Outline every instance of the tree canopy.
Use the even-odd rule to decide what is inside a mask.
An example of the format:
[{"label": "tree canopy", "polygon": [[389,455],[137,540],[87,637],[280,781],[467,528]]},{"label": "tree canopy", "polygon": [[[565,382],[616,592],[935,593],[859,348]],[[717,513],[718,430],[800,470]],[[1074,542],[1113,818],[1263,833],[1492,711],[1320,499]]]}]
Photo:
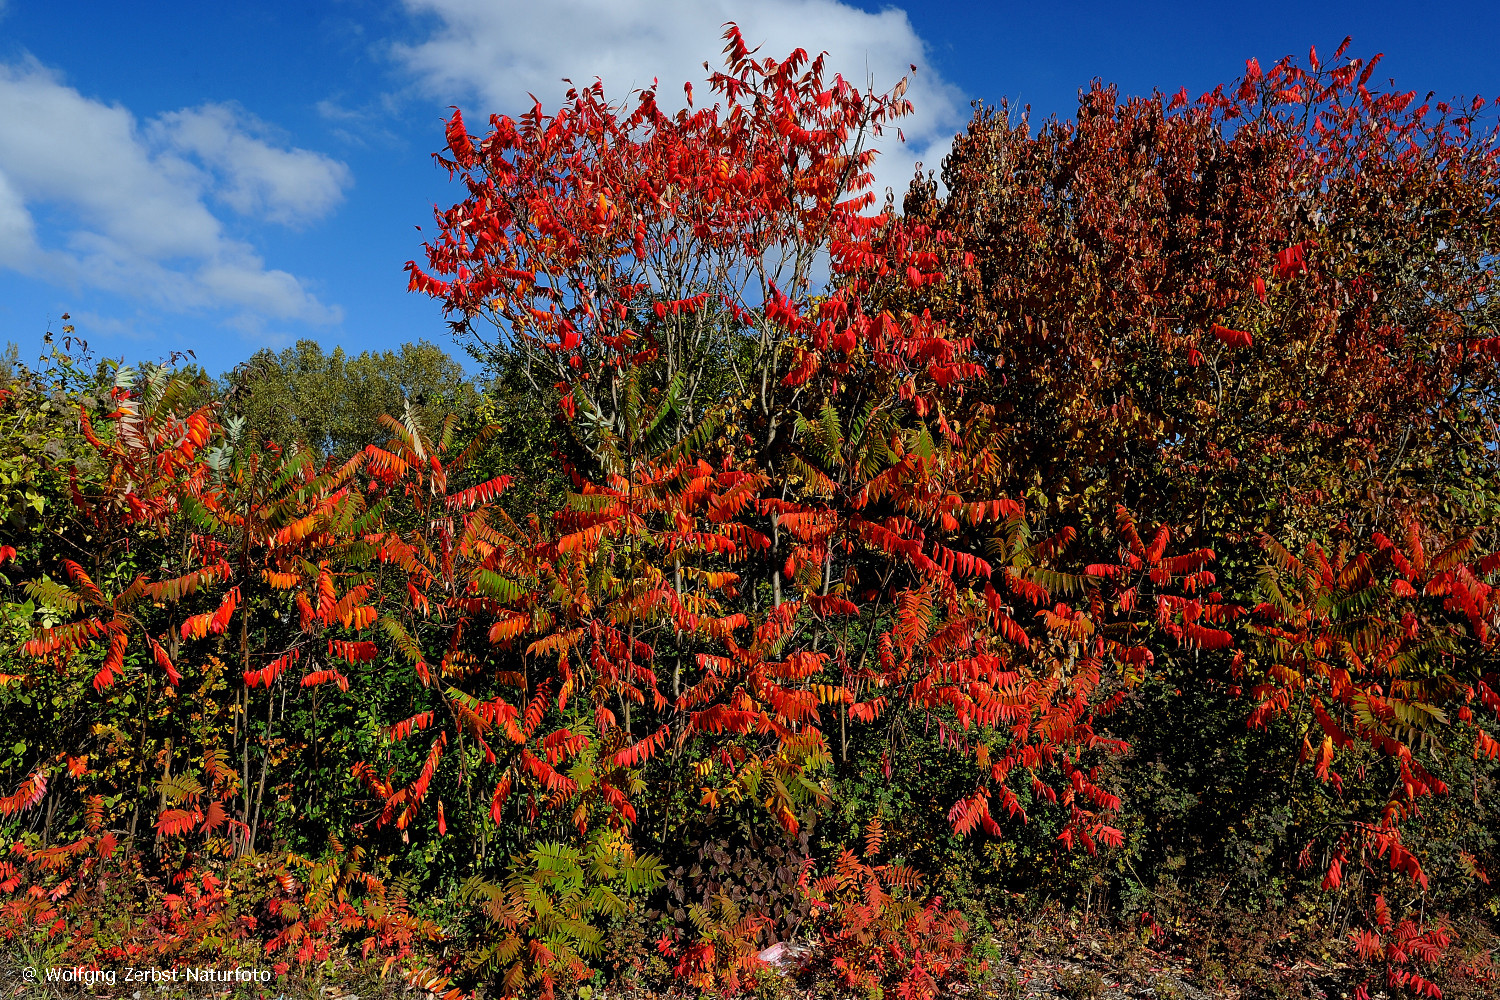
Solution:
[{"label": "tree canopy", "polygon": [[398,351],[364,352],[350,359],[338,346],[328,354],[314,341],[304,340],[280,352],[261,350],[224,378],[230,409],[267,440],[287,448],[297,442],[323,455],[346,457],[385,438],[378,419],[385,414],[403,415],[408,402],[432,424],[450,412],[468,418],[480,402],[478,390],[459,363],[437,346],[426,341],[404,344]]}]

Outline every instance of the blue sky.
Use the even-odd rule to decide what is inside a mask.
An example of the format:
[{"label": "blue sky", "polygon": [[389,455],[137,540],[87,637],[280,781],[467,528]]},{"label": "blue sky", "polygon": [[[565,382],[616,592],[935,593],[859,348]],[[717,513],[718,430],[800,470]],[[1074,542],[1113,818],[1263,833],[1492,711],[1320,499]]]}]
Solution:
[{"label": "blue sky", "polygon": [[911,95],[919,107],[905,147],[889,150],[881,180],[899,183],[916,157],[934,165],[974,99],[1031,104],[1038,115],[1071,112],[1078,88],[1097,76],[1133,94],[1186,87],[1195,94],[1238,75],[1251,55],[1266,63],[1316,44],[1325,54],[1351,34],[1354,54],[1385,53],[1380,76],[1425,93],[1500,96],[1500,60],[1495,59],[1494,0],[1425,6],[1385,3],[912,3],[905,7],[824,0],[330,0],[324,3],[144,4],[0,0],[0,341],[15,341],[30,356],[65,311],[98,354],[150,360],[189,348],[211,372],[223,372],[262,346],[282,347],[304,336],[359,352],[426,338],[449,346],[437,304],[406,292],[402,264],[420,253],[419,226],[452,190],[427,155],[440,145],[443,109],[459,104],[471,122],[522,107],[528,91],[554,104],[564,88],[558,78],[603,79],[612,94],[660,77],[665,92],[702,77],[701,61],[717,59],[719,24],[733,18],[777,56],[795,45],[829,50],[836,69],[889,86],[914,62],[920,67]]}]

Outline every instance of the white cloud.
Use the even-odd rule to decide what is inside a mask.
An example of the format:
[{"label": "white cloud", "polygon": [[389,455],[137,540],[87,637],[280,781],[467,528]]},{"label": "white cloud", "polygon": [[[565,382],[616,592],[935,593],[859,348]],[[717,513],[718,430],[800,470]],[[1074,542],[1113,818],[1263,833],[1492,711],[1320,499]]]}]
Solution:
[{"label": "white cloud", "polygon": [[310,222],[327,213],[340,199],[351,178],[346,165],[309,150],[276,148],[262,138],[270,131],[263,123],[231,105],[211,104],[166,114],[153,121],[148,132],[164,149],[195,157],[222,178],[221,187],[214,194],[238,212],[285,224]]},{"label": "white cloud", "polygon": [[829,69],[862,86],[872,79],[878,90],[890,89],[917,64],[908,93],[917,113],[900,123],[908,142],[902,147],[888,134],[876,170],[878,194],[893,186],[899,200],[911,177],[914,160],[937,170],[961,121],[963,101],[958,91],[929,68],[925,45],[903,11],[891,7],[874,14],[831,0],[476,0],[404,0],[411,13],[435,17],[438,26],[424,42],[396,47],[397,58],[419,78],[425,90],[448,104],[477,98],[484,104],[470,120],[481,123],[491,112],[514,112],[529,106],[528,93],[553,107],[567,90],[562,77],[583,85],[601,77],[609,96],[618,99],[658,78],[663,104],[678,99],[684,82],[692,82],[701,100],[706,88],[703,61],[720,70],[724,22],[735,21],[751,46],[762,45],[760,55],[782,59],[796,47],[829,54]]},{"label": "white cloud", "polygon": [[269,319],[325,324],[339,322],[341,310],[323,303],[292,274],[268,268],[252,245],[229,234],[207,203],[215,198],[254,221],[297,222],[326,213],[339,199],[348,180],[348,168],[316,153],[273,145],[264,138],[265,126],[229,106],[211,105],[170,113],[140,127],[129,109],[87,98],[35,61],[0,66],[0,266],[74,288],[90,287],[128,295],[173,311],[228,310],[243,327]]},{"label": "white cloud", "polygon": [[24,200],[5,175],[0,172],[0,266],[18,267],[20,263],[38,254],[35,237],[34,221],[26,209]]},{"label": "white cloud", "polygon": [[398,97],[392,94],[383,94],[360,106],[348,106],[335,97],[318,100],[314,109],[329,126],[329,133],[341,142],[352,146],[365,147],[375,144],[395,149],[405,149],[407,142],[384,124],[400,114]]}]

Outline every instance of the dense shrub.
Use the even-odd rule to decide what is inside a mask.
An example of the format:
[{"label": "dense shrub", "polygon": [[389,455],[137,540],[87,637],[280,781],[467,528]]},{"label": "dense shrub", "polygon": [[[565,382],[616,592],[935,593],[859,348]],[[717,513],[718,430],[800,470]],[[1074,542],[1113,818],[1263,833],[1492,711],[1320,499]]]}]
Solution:
[{"label": "dense shrub", "polygon": [[1471,109],[1370,90],[1369,63],[1282,63],[1194,101],[1087,92],[1075,122],[1031,123],[982,109],[944,166],[945,193],[918,177],[899,214],[866,196],[869,138],[909,110],[900,93],[860,93],[799,52],[780,62],[752,55],[732,29],[713,105],[666,115],[650,90],[611,106],[598,85],[474,138],[455,112],[440,160],[464,185],[409,283],[441,301],[460,337],[493,367],[489,399],[475,403],[448,360],[421,348],[432,382],[464,415],[409,396],[371,444],[356,414],[294,414],[247,368],[222,387],[170,367],[94,367],[60,352],[42,374],[13,367],[0,397],[6,540],[1,820],[15,848],[0,869],[5,939],[52,962],[274,960],[307,976],[349,962],[442,990],[552,995],[613,981],[736,992],[781,981],[918,998],[981,974],[1015,920],[1113,922],[1125,934],[1191,950],[1208,980],[1295,955],[1349,963],[1345,985],[1432,994],[1492,977],[1496,713],[1496,337],[1491,309],[1497,152]]}]

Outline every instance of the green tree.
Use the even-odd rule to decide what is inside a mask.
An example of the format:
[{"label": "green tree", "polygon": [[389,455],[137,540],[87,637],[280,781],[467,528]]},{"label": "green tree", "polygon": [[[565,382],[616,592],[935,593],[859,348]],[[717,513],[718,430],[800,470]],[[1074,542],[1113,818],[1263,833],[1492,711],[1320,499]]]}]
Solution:
[{"label": "green tree", "polygon": [[384,413],[402,414],[408,401],[433,426],[448,412],[467,418],[479,404],[480,390],[465,374],[461,365],[437,346],[425,341],[403,344],[398,351],[364,352],[351,358],[340,347],[327,354],[316,341],[304,340],[279,353],[262,349],[224,378],[230,413],[244,418],[262,439],[287,447],[298,442],[328,456],[346,457],[368,444],[383,441],[390,435],[377,422]]}]

